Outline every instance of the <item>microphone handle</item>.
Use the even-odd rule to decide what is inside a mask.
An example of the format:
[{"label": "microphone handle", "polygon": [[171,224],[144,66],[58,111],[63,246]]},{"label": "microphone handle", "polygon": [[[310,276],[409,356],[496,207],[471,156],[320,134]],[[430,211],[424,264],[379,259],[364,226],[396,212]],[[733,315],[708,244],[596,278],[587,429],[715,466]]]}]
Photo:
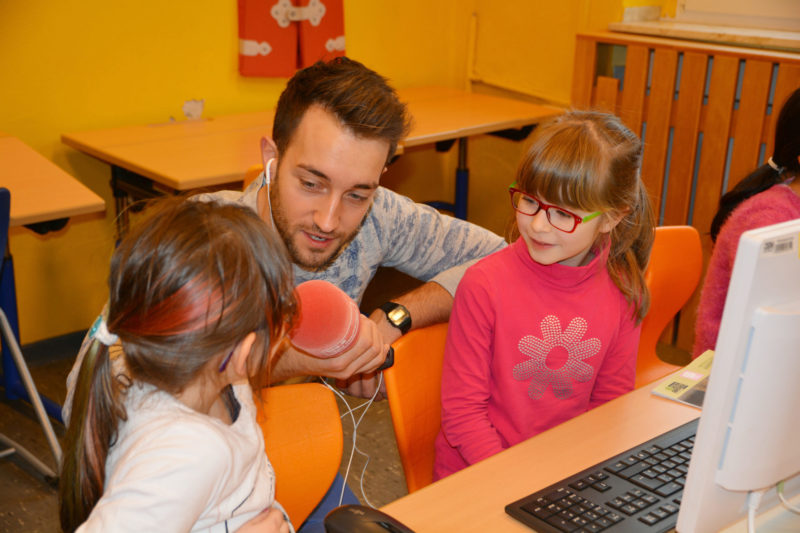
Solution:
[{"label": "microphone handle", "polygon": [[390,346],[386,356],[385,360],[382,365],[378,367],[377,371],[382,371],[389,368],[393,366],[394,362],[394,352],[393,347]]}]

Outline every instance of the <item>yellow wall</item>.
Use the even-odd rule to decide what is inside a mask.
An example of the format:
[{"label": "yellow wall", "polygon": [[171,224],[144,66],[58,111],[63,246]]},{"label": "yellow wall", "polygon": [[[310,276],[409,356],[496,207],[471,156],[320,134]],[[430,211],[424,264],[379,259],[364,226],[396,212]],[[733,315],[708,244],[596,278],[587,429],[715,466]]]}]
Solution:
[{"label": "yellow wall", "polygon": [[[105,198],[108,206],[106,217],[84,217],[71,221],[65,230],[41,238],[22,228],[11,231],[11,249],[15,262],[22,342],[29,342],[87,328],[106,298],[105,281],[113,240],[113,204],[108,183],[110,167],[60,144],[61,132],[160,122],[182,115],[182,102],[195,98],[205,98],[205,117],[273,107],[286,80],[242,78],[237,72],[236,2],[174,0],[170,2],[99,1],[63,2],[32,0],[0,3],[0,70],[5,76],[0,88],[0,130],[18,137]],[[601,28],[621,15],[621,0],[564,0],[553,8],[549,2],[468,0],[403,0],[344,0],[348,55],[381,72],[397,87],[432,84],[466,87],[473,57],[476,72],[528,94],[563,103],[568,101],[574,34],[578,29]],[[522,149],[520,144],[489,137],[478,137],[470,144],[470,165],[472,169],[471,219],[497,230],[506,220],[504,188]],[[423,201],[452,194],[453,152],[443,156],[430,149],[416,149],[401,158],[388,173],[385,183]],[[477,31],[469,38],[474,12]]]}]

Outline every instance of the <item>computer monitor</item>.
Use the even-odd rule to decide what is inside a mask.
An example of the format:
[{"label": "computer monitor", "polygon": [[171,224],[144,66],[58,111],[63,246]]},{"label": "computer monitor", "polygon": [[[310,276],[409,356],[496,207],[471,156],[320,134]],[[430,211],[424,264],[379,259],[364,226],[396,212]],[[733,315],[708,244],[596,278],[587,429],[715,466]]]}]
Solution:
[{"label": "computer monitor", "polygon": [[739,243],[716,346],[714,358],[677,522],[677,530],[681,533],[715,531],[747,515],[748,490],[769,489],[761,503],[762,510],[778,502],[774,486],[779,481],[797,476],[786,484],[787,497],[800,493],[800,348],[800,219],[743,233]]}]

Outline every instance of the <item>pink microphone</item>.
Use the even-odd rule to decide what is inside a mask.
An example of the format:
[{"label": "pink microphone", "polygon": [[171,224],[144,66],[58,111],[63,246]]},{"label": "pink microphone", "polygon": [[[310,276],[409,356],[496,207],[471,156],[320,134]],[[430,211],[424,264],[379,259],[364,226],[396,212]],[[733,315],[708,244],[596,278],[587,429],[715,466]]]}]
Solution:
[{"label": "pink microphone", "polygon": [[[358,338],[360,326],[360,312],[354,301],[343,291],[331,283],[323,280],[310,280],[297,285],[295,289],[299,305],[299,315],[296,325],[290,335],[292,343],[299,349],[317,357],[324,358],[335,357],[351,348]],[[387,368],[393,364],[393,351],[390,347],[389,353],[380,370]]]}]

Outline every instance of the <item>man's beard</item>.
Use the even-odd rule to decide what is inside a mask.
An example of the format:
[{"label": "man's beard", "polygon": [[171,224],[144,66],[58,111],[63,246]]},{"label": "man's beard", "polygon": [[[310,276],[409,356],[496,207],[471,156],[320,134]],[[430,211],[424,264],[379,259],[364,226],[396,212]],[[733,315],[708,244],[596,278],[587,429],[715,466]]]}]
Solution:
[{"label": "man's beard", "polygon": [[[270,201],[270,206],[275,227],[282,239],[294,264],[305,270],[313,272],[323,271],[333,264],[342,252],[354,239],[362,227],[371,208],[367,212],[355,230],[342,241],[335,250],[326,257],[320,257],[316,260],[308,261],[301,256],[300,250],[294,241],[294,237],[291,226],[283,211],[278,190],[278,181],[275,176],[268,190]],[[322,234],[327,234],[314,225],[312,231]],[[335,237],[339,237],[338,233]]]}]

